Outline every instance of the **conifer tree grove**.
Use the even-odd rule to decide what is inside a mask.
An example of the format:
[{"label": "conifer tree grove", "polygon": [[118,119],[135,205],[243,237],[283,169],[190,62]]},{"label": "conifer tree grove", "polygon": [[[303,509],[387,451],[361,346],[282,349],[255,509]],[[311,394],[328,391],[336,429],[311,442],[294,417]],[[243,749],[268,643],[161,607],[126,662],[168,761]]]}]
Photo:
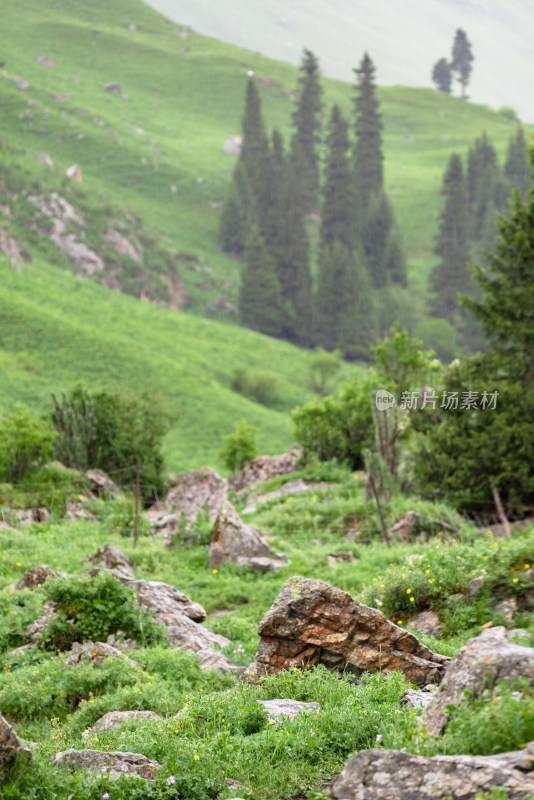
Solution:
[{"label": "conifer tree grove", "polygon": [[521,198],[526,199],[528,193],[532,186],[532,182],[530,172],[527,147],[523,130],[519,125],[516,135],[510,139],[508,149],[507,156],[504,168],[504,174],[509,181],[512,187],[518,191]]},{"label": "conifer tree grove", "polygon": [[470,149],[468,155],[467,181],[470,218],[470,237],[474,244],[477,258],[482,255],[483,250],[492,249],[496,234],[495,218],[497,213],[505,210],[510,190],[498,165],[497,154],[493,146],[484,133]]},{"label": "conifer tree grove", "polygon": [[322,103],[321,97],[322,91],[319,80],[319,62],[313,53],[305,48],[300,69],[299,88],[297,106],[293,115],[293,121],[296,131],[292,141],[292,161],[295,165],[296,172],[301,194],[301,203],[305,212],[310,212],[318,207],[319,197],[319,165],[318,146],[320,142]]},{"label": "conifer tree grove", "polygon": [[381,137],[382,125],[378,101],[376,97],[374,80],[375,68],[369,55],[365,52],[359,67],[355,70],[358,80],[355,99],[355,130],[356,136],[353,152],[354,210],[355,216],[354,223],[355,231],[362,239],[372,285],[376,288],[382,288],[393,282],[406,286],[406,267],[399,230],[395,226],[393,210],[384,189],[382,144]]},{"label": "conifer tree grove", "polygon": [[269,253],[256,223],[252,223],[247,246],[245,252],[245,261],[242,276],[239,299],[239,311],[242,324],[257,331],[275,337],[280,335],[282,324],[280,285],[276,273],[275,264]]},{"label": "conifer tree grove", "polygon": [[249,221],[254,212],[254,200],[248,178],[242,161],[238,160],[235,170],[224,200],[219,221],[219,241],[223,250],[238,256],[243,254],[248,236]]},{"label": "conifer tree grove", "polygon": [[472,69],[473,56],[470,43],[465,32],[461,29],[457,29],[455,35],[452,51],[452,58],[450,66],[451,71],[455,74],[462,88],[462,98],[466,99],[466,88],[469,82]]},{"label": "conifer tree grove", "polygon": [[458,323],[458,292],[466,292],[469,287],[470,278],[467,266],[469,259],[469,233],[468,228],[469,212],[466,185],[460,156],[452,153],[444,178],[442,193],[446,199],[440,222],[440,227],[434,252],[440,257],[440,261],[433,269],[430,276],[430,309],[436,316],[446,318],[452,326]]},{"label": "conifer tree grove", "polygon": [[315,301],[315,319],[316,343],[329,350],[340,349],[346,358],[364,358],[368,356],[374,325],[369,283],[363,250],[354,226],[354,197],[349,155],[348,125],[342,116],[338,106],[334,106],[331,114],[327,140],[327,150],[320,235],[319,275]]},{"label": "conifer tree grove", "polygon": [[440,58],[435,64],[432,71],[432,80],[436,85],[437,90],[446,93],[451,93],[452,75],[450,66],[446,58]]}]

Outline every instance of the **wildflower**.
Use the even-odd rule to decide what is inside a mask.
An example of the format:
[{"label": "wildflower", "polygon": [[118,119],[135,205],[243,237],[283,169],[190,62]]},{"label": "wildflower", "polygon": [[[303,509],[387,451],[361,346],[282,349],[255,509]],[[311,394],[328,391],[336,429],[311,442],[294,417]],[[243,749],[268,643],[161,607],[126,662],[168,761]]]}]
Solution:
[{"label": "wildflower", "polygon": [[128,765],[129,764],[123,764],[121,768],[121,769],[123,772],[127,772],[129,768]]},{"label": "wildflower", "polygon": [[403,623],[403,621],[402,620],[398,620],[397,624],[400,625],[404,624]]},{"label": "wildflower", "polygon": [[384,585],[383,583],[379,585],[379,588],[383,588],[385,587],[385,583]]},{"label": "wildflower", "polygon": [[310,736],[311,736],[315,735],[314,731],[312,730],[314,729],[310,729]]},{"label": "wildflower", "polygon": [[174,775],[170,775],[167,779],[167,783],[169,786],[175,784],[175,777]]},{"label": "wildflower", "polygon": [[414,597],[410,597],[410,601],[413,602],[414,602],[415,598]]},{"label": "wildflower", "polygon": [[411,588],[407,588],[406,592],[407,594],[411,594],[412,591]]},{"label": "wildflower", "polygon": [[194,760],[197,761],[201,760],[200,759],[198,755],[196,753],[194,756]]},{"label": "wildflower", "polygon": [[212,572],[213,574],[217,574],[218,573],[218,569],[213,569]]},{"label": "wildflower", "polygon": [[21,562],[16,562],[16,566],[19,567],[21,567]]},{"label": "wildflower", "polygon": [[525,569],[526,569],[530,568],[530,564],[526,563],[524,565]]},{"label": "wildflower", "polygon": [[102,800],[109,800],[110,796],[111,795],[107,792],[105,792],[102,796]]},{"label": "wildflower", "polygon": [[516,583],[518,582],[518,578],[514,578],[512,582]]},{"label": "wildflower", "polygon": [[515,692],[512,692],[512,697],[516,700],[520,700],[522,696],[521,692],[517,691],[513,691]]},{"label": "wildflower", "polygon": [[376,740],[377,742],[381,742],[383,737],[382,736],[381,734],[377,734],[376,736]]}]

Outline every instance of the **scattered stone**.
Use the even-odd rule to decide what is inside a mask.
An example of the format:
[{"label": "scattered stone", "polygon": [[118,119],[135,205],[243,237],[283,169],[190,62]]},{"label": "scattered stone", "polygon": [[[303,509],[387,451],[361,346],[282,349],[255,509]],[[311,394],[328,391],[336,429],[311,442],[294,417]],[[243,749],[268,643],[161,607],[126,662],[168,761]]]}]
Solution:
[{"label": "scattered stone", "polygon": [[411,689],[405,692],[399,699],[399,703],[411,710],[421,708],[426,708],[430,701],[437,687],[430,684],[418,690]]},{"label": "scattered stone", "polygon": [[143,263],[143,256],[141,248],[137,249],[131,243],[131,242],[118,231],[113,229],[110,229],[103,234],[105,239],[111,243],[119,253],[127,255],[139,263]]},{"label": "scattered stone", "polygon": [[47,154],[43,152],[44,153],[40,153],[36,156],[36,160],[44,164],[49,167],[53,167],[54,163],[51,157]]},{"label": "scattered stone", "polygon": [[74,164],[66,170],[66,175],[71,179],[81,183],[82,181],[82,173],[80,168],[78,164]]},{"label": "scattered stone", "polygon": [[256,702],[262,705],[268,711],[268,720],[275,721],[282,716],[288,717],[292,719],[303,712],[314,713],[319,711],[320,707],[318,703],[314,702],[303,702],[290,699],[275,699],[265,701],[257,700]]},{"label": "scattered stone", "polygon": [[10,260],[12,266],[18,273],[21,269],[20,265],[23,258],[17,239],[9,234],[4,228],[0,228],[0,252],[4,253]]},{"label": "scattered stone", "polygon": [[122,95],[122,87],[120,83],[113,82],[115,83],[110,83],[104,86],[104,90],[109,93],[112,93],[118,95]]},{"label": "scattered stone", "polygon": [[134,23],[130,23],[128,27],[129,29],[129,30],[133,31],[137,30],[137,25]]},{"label": "scattered stone", "polygon": [[287,565],[287,559],[275,553],[265,541],[257,528],[244,524],[234,506],[226,499],[222,504],[212,529],[210,537],[209,563],[210,567],[218,569],[224,561],[242,565],[250,565],[257,570],[276,572],[279,567]]},{"label": "scattered stone", "polygon": [[337,551],[337,552],[329,554],[328,559],[328,566],[332,568],[336,568],[342,563],[352,563],[358,560],[354,556],[354,554],[350,551]]},{"label": "scattered stone", "polygon": [[439,683],[449,658],[433,652],[419,642],[415,636],[391,622],[379,611],[356,601],[348,594],[322,581],[293,576],[284,585],[278,597],[259,625],[258,632],[261,638],[252,670],[259,676],[276,673],[283,669],[303,668],[321,663],[331,669],[340,671],[347,670],[358,676],[364,671],[372,672],[398,670],[411,682],[418,686]]},{"label": "scattered stone", "polygon": [[274,476],[289,474],[295,470],[296,464],[301,454],[300,449],[295,446],[287,453],[276,456],[260,456],[247,464],[243,470],[236,476],[230,479],[229,484],[229,488],[234,491],[239,492],[246,488],[250,489]]},{"label": "scattered stone", "polygon": [[120,495],[121,491],[117,485],[113,482],[105,472],[99,469],[92,469],[85,472],[85,476],[96,488],[99,494],[100,494],[104,491],[108,493],[111,497],[116,497]]},{"label": "scattered stone", "polygon": [[178,529],[182,513],[185,517],[186,528],[195,523],[199,514],[206,508],[209,514],[210,522],[214,523],[222,503],[227,499],[228,487],[228,482],[212,470],[207,468],[203,468],[195,472],[185,473],[178,476],[176,483],[169,491],[165,498],[157,503],[149,510],[148,515],[152,525],[164,531],[164,545],[170,544],[174,532]]},{"label": "scattered stone", "polygon": [[71,99],[72,99],[72,95],[68,94],[63,95],[58,93],[54,93],[53,92],[52,97],[54,101],[61,104],[66,102]]},{"label": "scattered stone", "polygon": [[79,76],[73,74],[72,79],[76,84],[78,84],[80,83],[80,79]]},{"label": "scattered stone", "polygon": [[162,718],[152,711],[140,711],[130,710],[128,711],[112,711],[107,713],[94,723],[90,730],[92,734],[100,733],[120,728],[125,721],[134,720],[157,720]]},{"label": "scattered stone", "polygon": [[504,627],[495,627],[483,631],[478,637],[468,640],[463,646],[456,657],[447,666],[442,683],[421,719],[421,724],[432,734],[438,734],[446,727],[449,717],[447,710],[448,706],[459,706],[464,700],[466,691],[473,694],[475,698],[481,695],[491,682],[493,686],[500,680],[511,681],[518,678],[527,679],[534,687],[534,649],[509,642]]},{"label": "scattered stone", "polygon": [[242,143],[242,137],[235,135],[228,138],[224,143],[222,148],[224,153],[228,155],[235,156],[239,156],[241,151]]},{"label": "scattered stone", "polygon": [[469,582],[469,596],[471,599],[476,596],[477,593],[481,590],[484,585],[484,576],[478,576],[473,578]]},{"label": "scattered stone", "polygon": [[426,611],[420,612],[414,619],[410,621],[410,626],[416,633],[420,633],[437,638],[440,637],[442,625],[436,612],[427,609]]},{"label": "scattered stone", "polygon": [[443,798],[450,800],[473,800],[482,793],[485,797],[494,786],[503,789],[515,800],[526,800],[534,794],[534,743],[519,751],[489,756],[438,756],[426,758],[399,751],[378,749],[360,751],[346,765],[331,787],[329,800],[405,800],[409,798],[420,800]]},{"label": "scattered stone", "polygon": [[66,516],[72,519],[96,520],[95,515],[83,506],[83,502],[87,502],[89,498],[85,498],[79,501],[67,500],[66,505]]},{"label": "scattered stone", "polygon": [[113,751],[108,752],[93,750],[81,750],[69,749],[55,754],[49,762],[55,766],[68,766],[70,770],[87,769],[90,774],[100,773],[112,780],[117,780],[123,775],[130,777],[134,776],[147,781],[152,781],[155,771],[162,766],[157,762],[149,760],[145,755],[128,752]]},{"label": "scattered stone", "polygon": [[19,78],[15,79],[14,80],[15,85],[16,84],[18,88],[24,91],[26,91],[30,89],[30,85],[26,80]]},{"label": "scattered stone", "polygon": [[178,34],[182,39],[187,39],[188,33],[186,29],[183,29],[179,31]]},{"label": "scattered stone", "polygon": [[46,627],[51,620],[57,617],[56,602],[47,599],[44,604],[40,614],[37,620],[28,626],[26,633],[32,643],[39,643],[41,631]]},{"label": "scattered stone", "polygon": [[393,536],[397,534],[401,542],[409,542],[412,538],[413,530],[417,522],[422,517],[420,513],[413,511],[409,511],[389,529],[389,533]]},{"label": "scattered stone", "polygon": [[513,624],[515,616],[517,612],[517,600],[515,596],[512,596],[501,601],[494,606],[494,611],[503,617],[508,624]]},{"label": "scattered stone", "polygon": [[133,577],[133,568],[132,563],[127,555],[117,548],[109,544],[105,544],[94,553],[86,560],[95,565],[100,565],[109,570],[116,570],[128,577]]},{"label": "scattered stone", "polygon": [[45,565],[39,565],[41,566],[34,567],[25,572],[16,585],[16,590],[28,589],[33,590],[43,585],[48,578],[65,578],[67,577],[66,573],[56,571]]},{"label": "scattered stone", "polygon": [[2,782],[2,778],[7,775],[7,772],[16,756],[23,753],[29,760],[32,756],[31,751],[18,736],[4,717],[0,713],[0,783]]},{"label": "scattered stone", "polygon": [[90,661],[97,666],[101,666],[104,661],[109,658],[120,658],[131,666],[140,668],[139,663],[124,656],[121,651],[114,647],[103,642],[84,641],[83,643],[74,643],[65,662],[69,666],[74,666],[83,661]]},{"label": "scattered stone", "polygon": [[39,55],[36,59],[37,62],[42,65],[49,68],[53,68],[54,66],[54,62],[50,59],[45,56],[41,55]]},{"label": "scattered stone", "polygon": [[145,133],[144,129],[138,126],[134,125],[133,124],[132,129],[135,133],[139,135],[143,135]]}]

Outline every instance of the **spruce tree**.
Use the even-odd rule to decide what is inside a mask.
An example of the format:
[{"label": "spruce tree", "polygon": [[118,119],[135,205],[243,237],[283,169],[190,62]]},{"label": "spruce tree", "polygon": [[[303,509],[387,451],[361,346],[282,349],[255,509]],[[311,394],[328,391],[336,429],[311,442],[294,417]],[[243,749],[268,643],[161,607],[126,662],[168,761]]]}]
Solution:
[{"label": "spruce tree", "polygon": [[242,274],[239,301],[239,311],[242,324],[252,329],[270,336],[279,336],[282,328],[281,293],[274,262],[268,251],[257,225],[253,224],[251,228],[249,238],[245,252],[245,263]]},{"label": "spruce tree", "polygon": [[484,132],[482,137],[476,140],[468,155],[467,183],[470,214],[470,236],[475,246],[475,254],[477,258],[481,256],[484,250],[492,248],[497,231],[495,225],[496,213],[505,210],[509,193],[509,186],[507,186],[498,164],[496,151]]},{"label": "spruce tree", "polygon": [[383,187],[383,160],[381,136],[382,126],[381,116],[378,111],[379,105],[375,92],[375,67],[369,55],[365,52],[359,67],[354,70],[357,77],[357,83],[355,101],[355,112],[356,122],[355,126],[356,138],[354,150],[354,159],[355,181],[357,188],[358,198],[361,208],[366,209],[373,194],[379,193]]},{"label": "spruce tree", "polygon": [[261,102],[256,84],[251,76],[247,83],[245,107],[242,123],[242,145],[240,157],[249,181],[257,212],[261,233],[269,246],[270,215],[273,209],[272,167],[270,150],[261,108]]},{"label": "spruce tree", "polygon": [[272,182],[274,195],[273,212],[271,219],[272,224],[270,253],[274,260],[277,276],[280,284],[283,307],[283,321],[281,335],[288,340],[306,345],[310,344],[311,308],[311,276],[309,262],[309,246],[300,197],[292,170],[285,157],[282,137],[278,131],[273,132],[273,152],[272,156],[273,174]]},{"label": "spruce tree", "polygon": [[458,82],[462,85],[462,98],[466,99],[466,95],[465,91],[470,79],[474,57],[472,53],[471,46],[466,34],[462,29],[457,29],[455,35],[452,51],[452,60],[450,66],[451,71],[456,74]]},{"label": "spruce tree", "polygon": [[[320,142],[322,103],[321,97],[322,91],[319,80],[319,62],[313,53],[305,48],[300,69],[299,88],[297,106],[293,115],[293,121],[296,131],[292,141],[292,161],[294,161],[301,193],[301,201],[303,209],[307,213],[317,208],[319,200],[319,165],[318,146]],[[300,148],[300,155],[295,151]]]},{"label": "spruce tree", "polygon": [[518,191],[521,198],[526,199],[528,193],[532,186],[530,171],[529,167],[527,146],[522,126],[519,126],[515,136],[510,138],[508,147],[507,158],[505,163],[504,172],[512,187]]},{"label": "spruce tree", "polygon": [[358,232],[355,225],[355,207],[353,186],[348,152],[350,145],[348,135],[348,125],[341,113],[340,108],[336,104],[332,109],[326,143],[327,150],[323,191],[323,200],[320,230],[320,241],[321,247],[331,244],[335,241],[340,242],[351,250],[358,242]]},{"label": "spruce tree", "polygon": [[448,320],[451,325],[458,324],[458,291],[466,292],[469,287],[469,275],[467,264],[469,260],[468,209],[467,194],[461,159],[458,155],[453,153],[450,158],[443,182],[442,193],[446,198],[440,221],[440,227],[434,252],[440,257],[440,261],[433,269],[430,276],[430,307],[433,314]]},{"label": "spruce tree", "polygon": [[239,159],[226,193],[219,221],[219,241],[222,249],[237,256],[241,256],[244,251],[248,236],[249,219],[254,212],[254,200],[249,181],[243,163]]},{"label": "spruce tree", "polygon": [[432,80],[436,85],[437,90],[441,92],[447,93],[451,92],[452,75],[450,66],[448,62],[445,58],[440,58],[435,64],[432,71]]}]

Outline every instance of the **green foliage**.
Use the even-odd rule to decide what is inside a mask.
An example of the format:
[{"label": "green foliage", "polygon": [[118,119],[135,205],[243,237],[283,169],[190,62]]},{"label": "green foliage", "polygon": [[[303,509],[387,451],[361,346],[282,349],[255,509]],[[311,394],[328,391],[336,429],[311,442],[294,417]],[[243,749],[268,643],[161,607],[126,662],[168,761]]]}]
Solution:
[{"label": "green foliage", "polygon": [[451,68],[446,58],[441,58],[433,65],[432,76],[432,80],[436,85],[437,90],[441,92],[450,93],[452,80]]},{"label": "green foliage", "polygon": [[255,402],[270,408],[275,408],[280,404],[281,398],[282,388],[279,376],[275,372],[268,370],[251,370],[241,367],[234,370],[231,382],[231,386],[233,390]]},{"label": "green foliage", "polygon": [[47,420],[35,418],[27,407],[18,403],[11,414],[4,413],[0,414],[0,481],[18,483],[32,471],[44,464],[51,457],[55,437],[54,432]]},{"label": "green foliage", "polygon": [[257,454],[256,441],[257,428],[251,425],[243,419],[236,424],[233,433],[227,435],[223,437],[225,444],[221,452],[222,457],[226,466],[231,474],[235,474],[241,470],[249,462],[255,458]]},{"label": "green foliage", "polygon": [[518,125],[517,131],[515,136],[510,138],[508,148],[506,160],[504,167],[504,173],[513,188],[517,190],[522,199],[526,200],[528,193],[532,186],[531,171],[529,167],[528,151],[525,136],[522,126]]},{"label": "green foliage", "polygon": [[[135,506],[135,497],[130,494],[124,494],[110,501],[107,507],[109,513],[104,513],[104,529],[110,533],[116,533],[123,537],[128,538],[134,536],[136,511]],[[146,536],[150,534],[150,524],[140,504],[138,511],[138,536]]]},{"label": "green foliage", "polygon": [[472,52],[470,43],[465,32],[461,29],[457,29],[455,35],[452,51],[452,59],[450,65],[450,69],[462,87],[462,97],[466,99],[465,89],[469,82],[472,69],[472,62],[474,59]]},{"label": "green foliage", "polygon": [[341,367],[341,360],[339,351],[328,352],[319,347],[312,352],[309,359],[310,385],[313,392],[319,395],[323,396],[327,393],[332,380],[338,373]]},{"label": "green foliage", "polygon": [[389,336],[382,339],[378,345],[372,348],[374,355],[376,368],[392,388],[399,396],[402,391],[411,391],[423,388],[431,378],[436,376],[441,368],[441,364],[435,357],[436,353],[432,350],[423,351],[423,342],[417,338],[411,338],[406,330],[399,330],[399,324],[397,321],[392,328]]},{"label": "green foliage", "polygon": [[355,113],[356,123],[355,127],[356,137],[354,151],[355,184],[360,208],[367,209],[373,195],[377,195],[383,190],[383,160],[381,134],[383,127],[382,118],[379,112],[379,102],[376,96],[375,75],[375,67],[367,52],[365,52],[358,68],[354,70],[357,80],[355,99]]},{"label": "green foliage", "polygon": [[267,248],[266,243],[255,225],[251,230],[245,252],[245,264],[242,275],[239,299],[239,308],[241,321],[243,325],[264,334],[272,336],[279,336],[282,328],[282,306],[281,289],[276,273],[276,265]]},{"label": "green foliage", "polygon": [[230,183],[226,193],[219,221],[219,239],[222,249],[238,256],[242,255],[245,249],[248,233],[248,225],[252,214],[251,207],[253,199],[249,180],[241,159],[237,164]]},{"label": "green foliage", "polygon": [[127,637],[146,642],[157,641],[162,638],[162,631],[153,622],[150,614],[144,613],[136,602],[132,590],[122,584],[109,573],[102,572],[93,578],[86,577],[48,580],[46,584],[47,597],[58,604],[57,618],[51,619],[40,635],[40,640],[45,647],[54,647],[66,650],[73,642],[86,640],[105,641],[110,634],[120,631]]},{"label": "green foliage", "polygon": [[80,385],[76,385],[67,396],[63,394],[61,405],[53,395],[54,409],[52,418],[58,434],[56,446],[57,455],[67,466],[99,468],[108,473],[118,473],[113,476],[119,484],[132,486],[136,479],[136,464],[140,464],[140,478],[144,496],[150,497],[153,491],[164,487],[163,469],[162,440],[171,422],[160,397],[146,390],[137,394],[104,390],[90,393]]},{"label": "green foliage", "polygon": [[300,149],[303,157],[302,161],[297,160],[298,167],[296,178],[299,187],[302,207],[308,212],[316,208],[318,203],[319,179],[319,161],[318,148],[320,141],[322,102],[322,90],[319,80],[319,62],[315,55],[308,49],[304,49],[300,70],[299,81],[299,94],[296,108],[293,114],[293,122],[296,132],[292,141],[292,150],[294,155],[296,148]]}]

